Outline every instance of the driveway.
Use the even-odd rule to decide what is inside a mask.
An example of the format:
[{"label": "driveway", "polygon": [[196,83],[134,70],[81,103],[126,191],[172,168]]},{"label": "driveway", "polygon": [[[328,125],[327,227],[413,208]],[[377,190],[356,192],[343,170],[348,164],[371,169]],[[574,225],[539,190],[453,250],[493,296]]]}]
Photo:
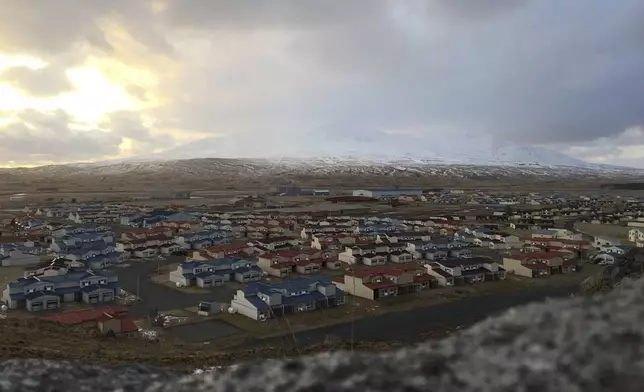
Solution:
[{"label": "driveway", "polygon": [[133,294],[137,294],[137,286],[141,300],[133,304],[130,308],[130,315],[136,318],[148,317],[151,311],[155,310],[164,311],[195,306],[201,301],[208,301],[229,302],[236,290],[228,285],[212,288],[203,289],[203,293],[186,293],[151,281],[150,277],[155,274],[158,268],[170,264],[182,262],[185,258],[181,256],[171,256],[165,259],[153,259],[149,261],[129,261],[130,266],[123,268],[115,268],[115,272],[119,277],[121,288]]}]

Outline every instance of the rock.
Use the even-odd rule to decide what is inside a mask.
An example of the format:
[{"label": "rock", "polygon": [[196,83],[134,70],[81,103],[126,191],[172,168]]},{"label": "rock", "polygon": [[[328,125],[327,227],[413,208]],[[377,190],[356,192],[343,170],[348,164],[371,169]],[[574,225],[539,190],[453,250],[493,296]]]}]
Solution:
[{"label": "rock", "polygon": [[98,366],[82,363],[62,362],[34,359],[14,359],[0,362],[0,391],[89,391],[94,392],[115,391],[119,390],[136,392],[143,391],[151,384],[175,381],[182,376],[179,372],[136,365]]},{"label": "rock", "polygon": [[0,391],[87,391],[99,392],[116,390],[158,392],[207,391],[245,392],[262,391],[290,392],[319,391],[389,391],[498,392],[523,391],[622,392],[641,391],[644,383],[644,280],[634,282],[626,280],[614,291],[601,296],[575,298],[530,305],[509,311],[496,318],[487,320],[469,329],[455,333],[443,341],[425,343],[415,347],[377,354],[338,352],[286,360],[259,361],[205,374],[184,376],[175,372],[138,366],[102,367],[76,363],[26,360],[11,360],[0,364]]}]

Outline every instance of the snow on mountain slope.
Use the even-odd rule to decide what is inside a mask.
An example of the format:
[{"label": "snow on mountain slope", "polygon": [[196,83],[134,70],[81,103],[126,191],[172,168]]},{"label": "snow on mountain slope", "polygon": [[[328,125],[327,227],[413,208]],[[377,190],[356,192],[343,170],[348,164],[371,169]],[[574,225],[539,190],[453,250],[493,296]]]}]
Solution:
[{"label": "snow on mountain slope", "polygon": [[493,139],[486,136],[445,134],[430,139],[383,133],[350,133],[346,135],[335,133],[323,132],[278,139],[270,135],[260,136],[204,138],[163,152],[118,161],[42,167],[23,173],[46,177],[109,176],[127,174],[149,179],[155,176],[173,176],[177,178],[196,178],[218,180],[255,179],[269,179],[301,177],[327,178],[335,176],[420,178],[447,177],[476,179],[521,178],[536,180],[550,178],[583,178],[640,177],[644,171],[634,169],[592,164],[543,147],[522,145]]},{"label": "snow on mountain slope", "polygon": [[368,137],[328,138],[329,137],[310,138],[304,141],[294,140],[286,143],[267,140],[241,141],[229,137],[207,138],[188,143],[164,152],[137,158],[138,161],[146,160],[174,160],[200,158],[236,158],[269,159],[282,162],[314,159],[327,164],[378,163],[389,163],[393,162],[480,165],[510,165],[533,164],[547,166],[575,166],[592,168],[592,164],[543,147],[533,146],[524,146],[511,143],[498,143],[486,137],[447,137],[430,140],[382,134]]}]

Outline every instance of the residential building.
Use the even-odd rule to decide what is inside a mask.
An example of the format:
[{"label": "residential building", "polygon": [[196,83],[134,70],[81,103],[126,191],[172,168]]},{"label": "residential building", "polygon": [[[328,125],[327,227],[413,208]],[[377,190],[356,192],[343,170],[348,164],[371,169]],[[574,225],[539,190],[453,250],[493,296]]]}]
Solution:
[{"label": "residential building", "polygon": [[3,292],[3,302],[11,309],[25,308],[29,311],[39,311],[59,308],[65,302],[103,303],[112,301],[120,292],[120,287],[118,281],[118,276],[110,272],[105,271],[100,274],[88,271],[70,269],[63,274],[50,276],[42,275],[34,275],[16,280],[7,284],[6,288]]},{"label": "residential building", "polygon": [[184,286],[195,286],[203,288],[219,286],[231,281],[236,281],[242,283],[255,282],[261,280],[263,273],[254,263],[248,260],[235,258],[225,258],[223,259],[201,260],[189,260],[179,265],[176,270],[169,273],[169,280],[174,283]]},{"label": "residential building", "polygon": [[441,265],[437,263],[432,262],[424,265],[428,274],[434,277],[439,285],[445,287],[454,286],[455,282],[454,276],[450,273],[446,272]]},{"label": "residential building", "polygon": [[292,272],[296,271],[303,274],[309,274],[319,272],[324,262],[321,258],[321,252],[316,249],[308,250],[290,250],[265,253],[258,257],[258,266],[269,275],[277,277],[285,277],[291,275]]},{"label": "residential building", "polygon": [[254,247],[247,244],[227,244],[223,245],[218,245],[210,247],[204,249],[205,253],[214,259],[220,259],[232,257],[239,257],[241,258],[252,255],[254,252]]},{"label": "residential building", "polygon": [[352,295],[371,300],[375,300],[418,291],[430,288],[435,279],[429,275],[418,265],[414,271],[407,268],[383,267],[371,267],[349,270],[346,271],[344,277],[338,277],[333,279],[334,284],[345,292]]},{"label": "residential building", "polygon": [[423,193],[421,189],[409,189],[396,188],[392,189],[371,189],[353,190],[353,196],[360,196],[374,198],[390,198],[402,196],[422,196]]},{"label": "residential building", "polygon": [[629,233],[629,241],[634,242],[644,242],[644,230],[642,229],[630,229],[628,233]]},{"label": "residential building", "polygon": [[430,264],[433,270],[439,269],[451,275],[454,279],[454,284],[472,284],[487,281],[500,280],[505,279],[505,269],[499,266],[497,262],[490,258],[486,257],[474,257],[466,259],[451,259],[437,260]]},{"label": "residential building", "polygon": [[2,267],[23,266],[28,266],[37,265],[40,261],[40,250],[36,248],[17,245],[0,245],[0,264]]},{"label": "residential building", "polygon": [[531,278],[546,277],[550,275],[550,266],[544,262],[534,259],[529,256],[524,258],[519,255],[518,256],[506,257],[503,258],[503,267],[508,273],[512,273],[521,276]]},{"label": "residential building", "polygon": [[243,289],[237,291],[232,300],[230,306],[235,312],[248,317],[254,320],[263,321],[286,314],[306,312],[345,304],[344,292],[336,287],[330,280],[312,279],[302,277],[289,280],[283,283],[274,285],[263,283],[254,283]]}]

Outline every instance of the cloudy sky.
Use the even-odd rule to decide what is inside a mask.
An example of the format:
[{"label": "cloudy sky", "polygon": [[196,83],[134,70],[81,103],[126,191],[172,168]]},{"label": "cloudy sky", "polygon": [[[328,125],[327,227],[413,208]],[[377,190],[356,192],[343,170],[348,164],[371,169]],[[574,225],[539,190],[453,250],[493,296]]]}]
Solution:
[{"label": "cloudy sky", "polygon": [[0,31],[0,166],[36,165],[57,162],[94,161],[150,154],[206,137],[226,138],[229,144],[296,148],[310,137],[344,138],[384,132],[427,142],[456,135],[483,135],[513,143],[545,145],[588,161],[644,167],[644,2],[640,0],[231,0],[1,0]]}]

